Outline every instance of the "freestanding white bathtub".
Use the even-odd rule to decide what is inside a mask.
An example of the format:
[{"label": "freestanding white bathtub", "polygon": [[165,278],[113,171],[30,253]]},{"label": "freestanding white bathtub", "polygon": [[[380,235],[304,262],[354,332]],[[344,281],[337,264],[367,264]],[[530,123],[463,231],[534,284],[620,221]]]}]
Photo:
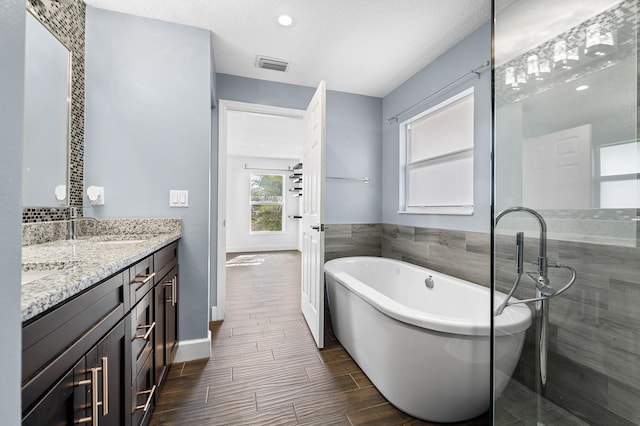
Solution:
[{"label": "freestanding white bathtub", "polygon": [[[490,404],[490,292],[488,288],[397,260],[372,257],[351,257],[328,261],[325,266],[328,301],[334,333],[344,347],[387,400],[403,411],[415,417],[434,422],[452,422],[470,419],[488,411]],[[508,306],[500,316],[496,317],[496,363],[495,386],[497,395],[504,389],[520,356],[526,329],[531,325],[531,311],[526,305]],[[505,294],[498,293],[495,297],[496,308],[504,299]],[[434,288],[427,288],[425,281],[430,275],[434,281]]]}]

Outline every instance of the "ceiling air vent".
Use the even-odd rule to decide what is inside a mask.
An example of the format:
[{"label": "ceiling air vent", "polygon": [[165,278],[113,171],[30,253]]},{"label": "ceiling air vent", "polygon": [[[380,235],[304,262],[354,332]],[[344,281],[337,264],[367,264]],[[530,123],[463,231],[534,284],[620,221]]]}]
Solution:
[{"label": "ceiling air vent", "polygon": [[255,67],[259,68],[277,71],[286,72],[288,68],[289,64],[287,61],[279,59],[262,56],[256,56],[256,62]]}]

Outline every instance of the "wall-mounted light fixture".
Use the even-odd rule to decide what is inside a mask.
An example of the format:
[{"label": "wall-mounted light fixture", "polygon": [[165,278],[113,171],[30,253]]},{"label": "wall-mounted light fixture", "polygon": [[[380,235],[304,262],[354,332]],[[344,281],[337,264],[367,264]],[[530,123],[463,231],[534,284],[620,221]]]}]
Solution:
[{"label": "wall-mounted light fixture", "polygon": [[534,54],[535,55],[530,55],[527,59],[527,74],[529,78],[532,78],[537,81],[542,81],[549,74],[551,70],[550,61],[547,59],[539,59],[538,55]]},{"label": "wall-mounted light fixture", "polygon": [[578,47],[569,48],[565,40],[562,40],[555,43],[554,47],[553,54],[554,69],[561,70],[565,70],[572,69],[579,60],[579,52]]},{"label": "wall-mounted light fixture", "polygon": [[586,55],[598,57],[607,55],[613,51],[615,47],[614,33],[611,31],[605,31],[599,23],[596,23],[587,27],[585,32],[586,36],[585,53]]}]

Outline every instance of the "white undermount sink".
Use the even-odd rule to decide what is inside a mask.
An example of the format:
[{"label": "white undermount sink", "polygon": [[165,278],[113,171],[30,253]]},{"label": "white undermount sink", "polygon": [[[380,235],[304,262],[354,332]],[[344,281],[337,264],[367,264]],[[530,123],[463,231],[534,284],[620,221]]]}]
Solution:
[{"label": "white undermount sink", "polygon": [[104,245],[111,244],[138,244],[146,241],[148,240],[140,239],[125,239],[123,240],[110,240],[98,241],[94,243],[97,244]]},{"label": "white undermount sink", "polygon": [[124,235],[115,234],[113,235],[107,235],[87,236],[79,237],[78,240],[90,242],[97,245],[124,244],[139,244],[147,241],[152,238],[157,236],[156,234],[152,234]]},{"label": "white undermount sink", "polygon": [[22,272],[21,281],[21,285],[23,285],[28,283],[45,277],[53,273],[55,271],[48,270],[50,271],[30,270],[32,271],[24,271]]},{"label": "white undermount sink", "polygon": [[51,262],[47,262],[27,263],[22,265],[21,285],[26,284],[53,274],[73,266],[79,262],[73,261],[53,261]]}]

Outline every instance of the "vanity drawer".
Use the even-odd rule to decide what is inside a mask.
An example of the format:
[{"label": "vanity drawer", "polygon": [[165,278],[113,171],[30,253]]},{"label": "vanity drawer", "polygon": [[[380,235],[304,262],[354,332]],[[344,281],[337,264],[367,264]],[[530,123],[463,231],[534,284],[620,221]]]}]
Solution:
[{"label": "vanity drawer", "polygon": [[165,277],[165,276],[178,262],[178,242],[174,242],[165,247],[157,252],[153,255],[154,269],[156,272],[156,282]]},{"label": "vanity drawer", "polygon": [[23,410],[28,408],[53,383],[67,371],[125,315],[123,287],[126,273],[120,273],[98,284],[78,296],[59,306],[23,326],[22,333],[22,394]]},{"label": "vanity drawer", "polygon": [[130,277],[129,286],[131,306],[133,306],[144,296],[145,296],[154,285],[155,281],[154,265],[153,256],[149,256],[139,262],[129,269],[129,273]]},{"label": "vanity drawer", "polygon": [[152,297],[154,293],[150,292],[140,300],[131,313],[131,371],[132,381],[138,375],[149,354],[153,351],[154,339],[156,323],[155,323],[153,310],[154,306]]},{"label": "vanity drawer", "polygon": [[158,387],[154,384],[152,364],[153,356],[148,356],[146,360],[142,363],[140,372],[136,377],[132,385],[131,392],[131,405],[132,409],[131,416],[131,424],[137,426],[144,423],[148,423],[153,408],[155,404],[155,393]]}]

